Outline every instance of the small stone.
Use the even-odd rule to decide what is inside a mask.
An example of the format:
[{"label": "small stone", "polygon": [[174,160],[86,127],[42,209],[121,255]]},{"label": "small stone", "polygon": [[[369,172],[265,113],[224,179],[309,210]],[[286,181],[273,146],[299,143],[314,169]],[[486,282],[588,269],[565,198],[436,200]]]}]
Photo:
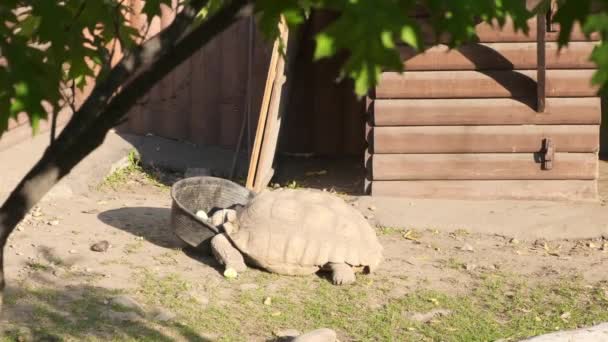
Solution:
[{"label": "small stone", "polygon": [[70,251],[69,249],[69,254],[77,254],[78,252],[76,250],[72,249]]},{"label": "small stone", "polygon": [[263,302],[264,305],[270,306],[272,304],[272,300],[271,297],[266,297]]},{"label": "small stone", "polygon": [[465,268],[467,271],[472,271],[476,269],[477,269],[478,266],[474,264],[467,264],[466,263]]},{"label": "small stone", "polygon": [[311,331],[302,335],[298,336],[291,341],[295,342],[335,342],[337,339],[337,333],[333,330],[325,328],[321,328],[323,329],[319,329]]},{"label": "small stone", "polygon": [[376,211],[377,208],[373,205],[372,205],[367,208],[371,211]]},{"label": "small stone", "polygon": [[24,254],[21,252],[17,251],[15,254],[18,256],[22,256]]},{"label": "small stone", "polygon": [[520,241],[515,238],[512,238],[510,241],[511,244],[516,245],[520,243]]},{"label": "small stone", "polygon": [[162,308],[158,309],[154,317],[154,321],[167,322],[173,320],[176,318],[176,314],[166,309]]},{"label": "small stone", "polygon": [[283,330],[279,330],[274,332],[274,334],[276,337],[283,338],[294,338],[302,334],[301,333],[301,332],[295,329],[285,329]]},{"label": "small stone", "polygon": [[140,313],[144,312],[143,308],[137,301],[130,297],[126,295],[119,295],[121,296],[117,296],[110,299],[110,303],[114,305]]},{"label": "small stone", "polygon": [[255,290],[259,288],[260,287],[256,284],[250,283],[246,283],[248,284],[244,284],[240,285],[240,289],[243,291],[246,291]]},{"label": "small stone", "polygon": [[82,213],[87,214],[97,214],[101,212],[97,209],[89,209],[91,210],[86,210],[82,211]]},{"label": "small stone", "polygon": [[98,252],[105,252],[109,249],[110,245],[110,244],[108,241],[104,240],[91,245],[90,249],[93,251]]},{"label": "small stone", "polygon": [[368,214],[369,215],[365,215],[365,218],[369,220],[373,219],[374,217],[374,215]]},{"label": "small stone", "polygon": [[571,313],[569,312],[565,312],[559,317],[564,320],[568,320],[571,316]]},{"label": "small stone", "polygon": [[51,220],[53,221],[49,221],[47,224],[51,226],[55,226],[59,225],[60,221],[59,223],[59,220]]},{"label": "small stone", "polygon": [[463,251],[472,252],[474,251],[474,247],[468,243],[461,247],[462,252]]},{"label": "small stone", "polygon": [[88,273],[92,273],[93,271],[93,269],[88,267],[86,269],[85,267],[85,272]]},{"label": "small stone", "polygon": [[589,242],[587,245],[588,247],[592,249],[596,249],[597,247],[597,245],[592,242]]},{"label": "small stone", "polygon": [[65,269],[60,268],[56,268],[58,269],[53,270],[52,274],[56,277],[60,277],[64,275],[66,273]]}]

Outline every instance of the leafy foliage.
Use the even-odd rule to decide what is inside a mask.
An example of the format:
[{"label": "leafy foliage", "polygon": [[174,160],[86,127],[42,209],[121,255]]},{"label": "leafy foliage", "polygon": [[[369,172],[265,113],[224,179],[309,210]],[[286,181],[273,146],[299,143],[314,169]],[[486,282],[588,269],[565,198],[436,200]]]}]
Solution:
[{"label": "leafy foliage", "polygon": [[[35,131],[40,119],[57,112],[73,99],[73,87],[83,89],[91,78],[101,82],[111,67],[111,61],[118,48],[129,49],[141,42],[141,31],[129,25],[129,16],[134,11],[129,0],[62,0],[58,1],[36,0],[1,0],[0,9],[0,60],[0,134],[7,129],[9,119],[26,112]],[[259,16],[259,27],[271,40],[278,36],[277,24],[282,17],[292,29],[302,24],[311,10],[323,9],[337,12],[339,17],[316,36],[315,59],[328,58],[342,51],[349,52],[342,70],[342,76],[355,79],[355,92],[361,96],[377,83],[380,72],[385,69],[404,71],[397,48],[402,43],[421,51],[441,38],[453,47],[475,39],[475,28],[481,21],[501,26],[511,19],[516,29],[528,32],[527,22],[538,10],[548,7],[550,0],[544,0],[534,9],[526,8],[526,1],[494,0],[255,0],[255,9]],[[600,67],[593,81],[602,85],[608,83],[608,13],[604,10],[608,0],[558,0],[559,10],[554,19],[561,25],[560,44],[567,45],[572,29],[578,25],[588,34],[598,33],[602,40],[590,57]],[[171,6],[172,0],[146,0],[141,11],[149,21],[161,14],[161,6]],[[424,26],[409,14],[418,8],[424,8],[430,15],[429,23],[436,41],[425,41]],[[197,19],[203,20],[214,13],[230,0],[210,0]]]}]

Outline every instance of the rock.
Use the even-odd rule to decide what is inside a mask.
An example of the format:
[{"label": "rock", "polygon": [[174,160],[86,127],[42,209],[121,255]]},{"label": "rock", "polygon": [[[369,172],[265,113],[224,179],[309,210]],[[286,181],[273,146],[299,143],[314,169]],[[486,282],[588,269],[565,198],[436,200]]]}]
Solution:
[{"label": "rock", "polygon": [[170,321],[176,318],[177,315],[170,311],[166,309],[162,308],[158,309],[157,308],[154,318],[155,321],[166,322]]},{"label": "rock", "polygon": [[376,211],[377,208],[373,205],[372,205],[367,208],[371,211]]},{"label": "rock", "polygon": [[435,309],[437,310],[433,310],[426,313],[416,313],[410,314],[407,318],[412,321],[423,323],[427,323],[432,320],[436,318],[450,315],[452,312],[451,310],[441,309]]},{"label": "rock", "polygon": [[110,244],[108,241],[104,240],[91,245],[90,249],[93,251],[98,252],[105,252],[109,249],[110,245]]},{"label": "rock", "polygon": [[468,244],[463,245],[461,248],[462,251],[472,252],[474,251],[474,247],[470,244],[466,243]]},{"label": "rock", "polygon": [[286,329],[282,330],[279,330],[274,333],[275,336],[281,338],[294,338],[302,334],[301,333],[301,332],[295,329]]},{"label": "rock", "polygon": [[268,306],[272,304],[272,300],[271,297],[266,297],[263,302],[263,304]]},{"label": "rock", "polygon": [[604,323],[592,327],[577,329],[578,330],[563,331],[534,337],[521,342],[567,342],[572,341],[581,342],[585,342],[608,341],[608,323]]},{"label": "rock", "polygon": [[295,342],[335,342],[337,339],[337,335],[335,331],[331,329],[324,328],[311,331],[302,335],[298,336],[291,341]]},{"label": "rock", "polygon": [[466,270],[469,271],[474,271],[478,266],[474,264],[466,264],[465,267]]},{"label": "rock", "polygon": [[60,221],[59,223],[59,220],[51,220],[53,221],[49,221],[47,224],[51,226],[55,226],[59,225]]},{"label": "rock", "polygon": [[134,299],[126,295],[120,295],[110,299],[110,303],[114,305],[118,306],[124,309],[126,309],[137,312],[141,314],[145,311],[144,310],[142,306]]},{"label": "rock", "polygon": [[256,284],[250,283],[246,283],[248,284],[244,284],[240,285],[240,289],[243,291],[246,291],[255,290],[259,288],[260,287]]},{"label": "rock", "polygon": [[73,249],[71,249],[70,251],[69,249],[69,254],[77,254],[77,251]]}]

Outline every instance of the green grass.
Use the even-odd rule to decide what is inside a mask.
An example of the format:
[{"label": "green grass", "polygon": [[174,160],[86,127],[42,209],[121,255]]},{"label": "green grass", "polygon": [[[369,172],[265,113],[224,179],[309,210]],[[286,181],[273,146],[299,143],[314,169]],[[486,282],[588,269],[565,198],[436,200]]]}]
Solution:
[{"label": "green grass", "polygon": [[[557,283],[530,285],[521,278],[496,274],[485,274],[477,287],[463,295],[450,295],[441,292],[424,290],[414,291],[399,298],[390,299],[387,295],[395,285],[392,279],[361,275],[353,286],[336,287],[324,279],[316,277],[288,278],[256,271],[244,272],[239,279],[223,282],[217,288],[204,281],[189,282],[177,275],[160,276],[150,271],[142,271],[137,278],[138,287],[133,295],[149,308],[161,306],[177,314],[176,320],[169,323],[155,323],[147,316],[140,322],[119,323],[111,321],[103,314],[111,308],[103,303],[105,298],[114,294],[101,289],[87,288],[77,299],[65,300],[65,294],[51,290],[29,289],[8,304],[23,303],[25,298],[35,308],[31,324],[35,324],[38,334],[52,334],[60,338],[84,340],[168,341],[177,336],[190,341],[202,341],[203,334],[216,334],[223,341],[241,341],[270,338],[275,330],[291,328],[303,331],[324,327],[336,329],[343,340],[372,341],[492,341],[500,339],[515,340],[558,330],[591,325],[608,320],[608,284],[602,282],[588,287],[578,279],[565,279]],[[424,323],[409,320],[412,313],[425,313],[437,309],[448,310],[452,313]],[[206,293],[211,301],[207,306],[202,306],[190,296],[200,292]],[[255,283],[259,288],[240,292],[239,284]],[[231,295],[221,294],[224,286],[232,288]],[[69,312],[71,317],[78,317],[76,321],[68,319],[61,312]],[[272,297],[271,305],[263,305],[266,297]],[[3,341],[14,341],[14,335],[8,335]],[[277,287],[272,291],[267,288],[272,285]]]},{"label": "green grass", "polygon": [[148,170],[142,166],[140,157],[136,151],[132,151],[127,156],[128,160],[127,165],[114,171],[109,175],[105,177],[98,187],[100,189],[106,189],[108,188],[116,190],[130,181],[136,179],[163,189],[168,189],[168,186],[165,185],[160,181],[157,170]]}]

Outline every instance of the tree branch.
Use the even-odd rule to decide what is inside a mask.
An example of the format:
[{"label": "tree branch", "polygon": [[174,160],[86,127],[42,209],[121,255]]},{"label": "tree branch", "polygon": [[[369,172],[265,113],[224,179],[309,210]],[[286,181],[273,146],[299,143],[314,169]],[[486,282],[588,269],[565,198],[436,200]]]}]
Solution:
[{"label": "tree branch", "polygon": [[4,270],[3,266],[4,248],[9,235],[32,207],[62,178],[85,157],[102,143],[107,133],[120,119],[124,117],[137,100],[151,89],[155,83],[161,80],[171,71],[235,21],[243,8],[248,4],[251,0],[233,0],[205,22],[197,26],[192,25],[197,13],[207,2],[202,0],[193,0],[184,9],[169,27],[125,56],[104,81],[98,84],[82,106],[73,116],[53,145],[49,146],[42,157],[33,168],[20,182],[0,209],[0,309],[2,304],[2,296],[5,286]]}]

